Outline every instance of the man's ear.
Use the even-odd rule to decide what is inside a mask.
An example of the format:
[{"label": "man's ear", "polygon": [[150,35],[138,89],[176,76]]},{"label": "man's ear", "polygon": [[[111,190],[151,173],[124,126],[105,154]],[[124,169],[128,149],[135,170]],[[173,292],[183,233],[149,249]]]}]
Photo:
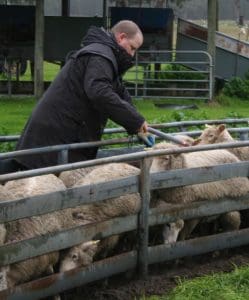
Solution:
[{"label": "man's ear", "polygon": [[127,35],[125,33],[121,32],[122,33],[117,33],[115,36],[117,40],[118,44],[119,43],[125,38],[127,38]]}]

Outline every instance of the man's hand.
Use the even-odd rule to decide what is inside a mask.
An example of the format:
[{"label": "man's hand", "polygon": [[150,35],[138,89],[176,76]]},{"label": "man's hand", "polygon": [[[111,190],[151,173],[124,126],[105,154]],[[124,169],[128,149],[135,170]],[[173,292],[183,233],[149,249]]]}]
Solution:
[{"label": "man's hand", "polygon": [[155,143],[155,136],[154,136],[148,132],[148,124],[145,120],[144,122],[140,128],[137,134],[137,135],[141,141],[143,141],[144,144],[148,147],[152,147]]},{"label": "man's hand", "polygon": [[148,124],[145,120],[144,122],[140,128],[139,127],[138,133],[147,133],[148,129]]}]

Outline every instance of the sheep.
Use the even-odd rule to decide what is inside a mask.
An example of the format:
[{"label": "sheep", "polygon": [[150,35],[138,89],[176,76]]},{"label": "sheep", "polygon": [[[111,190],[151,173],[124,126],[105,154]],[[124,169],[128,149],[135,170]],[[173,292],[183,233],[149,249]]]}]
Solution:
[{"label": "sheep", "polygon": [[[155,191],[158,197],[168,203],[174,204],[187,203],[204,200],[210,200],[215,201],[215,200],[225,196],[232,197],[238,197],[247,194],[249,190],[249,180],[245,177],[240,177],[219,181],[172,188],[162,189]],[[189,168],[209,166],[225,163],[239,162],[239,160],[235,155],[225,150],[213,150],[209,151],[203,151],[196,153],[192,153],[164,155],[158,157],[154,157],[152,161],[151,172],[168,170],[173,169]],[[223,220],[229,222],[229,229],[238,229],[240,225],[240,214],[237,212],[232,212],[230,213],[224,214]],[[180,239],[186,239],[200,220],[194,219],[195,220],[185,221],[184,227],[180,233]],[[156,150],[161,149],[173,149],[177,146],[165,142],[161,142],[152,148]]]},{"label": "sheep", "polygon": [[[139,193],[134,193],[132,194],[127,194],[122,196],[101,201],[97,203],[83,205],[72,209],[73,216],[77,219],[81,219],[86,224],[99,221],[102,221],[116,217],[139,213],[141,206],[141,199]],[[80,179],[74,186],[75,187],[109,181],[139,174],[140,170],[137,168],[126,163],[111,163],[109,164],[97,167],[86,176]],[[85,247],[87,247],[86,242],[71,248],[60,263],[60,271],[65,271],[70,269],[73,267],[83,265],[80,261],[80,254]],[[102,253],[101,257],[105,257],[109,251],[113,249],[117,244],[119,237],[117,234],[100,241],[92,252],[92,256]],[[72,257],[78,257],[79,261],[72,263]]]},{"label": "sheep", "polygon": [[[9,191],[6,190],[3,186],[4,185],[0,185],[0,201],[2,202],[8,200],[10,196],[9,195]],[[6,228],[4,223],[1,223],[0,226],[0,246],[4,244],[6,237]]]},{"label": "sheep", "polygon": [[[141,205],[140,194],[136,193],[131,195],[126,195],[116,198],[104,201],[100,203],[83,205],[73,208],[66,209],[43,215],[26,218],[14,221],[6,224],[7,230],[6,243],[29,238],[81,224],[87,224],[93,221],[104,220],[117,216],[120,216],[139,212]],[[54,252],[39,256],[6,266],[1,268],[2,273],[1,288],[5,289],[30,280],[44,274],[52,274],[54,265],[59,261],[59,250]],[[4,187],[6,191],[11,189],[11,196],[7,199],[12,200],[67,189],[62,181],[53,174],[46,175],[16,180],[7,182]],[[89,241],[68,249],[63,250],[66,254],[62,260],[60,270],[64,271],[72,268],[72,265],[76,267],[89,265],[92,261],[94,254],[98,253],[102,250],[111,249],[118,242],[118,235],[103,240],[99,244],[95,241]],[[75,186],[98,182],[97,175],[100,181],[105,181],[117,178],[118,174],[120,178],[130,175],[140,174],[138,169],[127,164],[113,164],[101,167],[86,179],[82,178]],[[78,255],[77,260],[75,255]]]},{"label": "sheep", "polygon": [[85,168],[81,168],[73,170],[65,171],[61,172],[58,177],[62,180],[66,187],[69,188],[73,186],[79,179],[85,176],[91,171],[95,168],[93,167],[87,167]]},{"label": "sheep", "polygon": [[[217,126],[212,126],[206,125],[206,127],[200,136],[194,143],[196,145],[210,144],[219,143],[223,143],[236,142],[236,140],[231,136],[226,128],[225,124],[221,124]],[[247,146],[248,147],[232,148],[226,149],[238,157],[241,161],[249,160],[249,147]]]},{"label": "sheep", "polygon": [[[227,129],[225,124],[221,124],[217,126],[214,126],[206,125],[206,127],[202,133],[199,138],[198,137],[194,143],[194,145],[196,145],[210,144],[217,143],[236,142],[237,140],[233,139],[233,138],[229,133]],[[227,150],[232,153],[236,156],[241,160],[244,161],[249,160],[249,146],[244,146],[246,147],[232,148],[228,148]],[[243,223],[242,227],[247,227],[249,224],[248,219],[249,221],[249,210],[247,209],[242,211],[241,216],[242,214],[242,223]]]},{"label": "sheep", "polygon": [[[37,216],[29,217],[6,223],[7,234],[5,242],[8,243],[21,240],[39,235],[41,235],[59,230],[68,223],[73,223],[70,221],[71,213],[69,209],[68,209]],[[50,274],[53,270],[53,266],[59,261],[59,252],[55,251],[47,254],[32,258],[16,263],[2,267],[1,270],[3,276],[1,285],[2,289],[9,288],[21,283],[26,282],[45,273]],[[29,197],[57,191],[62,191],[66,189],[62,181],[52,174],[15,180],[7,182],[4,187],[5,191],[10,191],[8,198],[10,200],[14,200],[25,197]]]},{"label": "sheep", "polygon": [[83,243],[80,244],[65,250],[63,255],[61,253],[60,260],[60,272],[64,272],[79,267],[86,267],[92,263],[94,255],[97,253],[99,240],[97,241],[90,241]]}]

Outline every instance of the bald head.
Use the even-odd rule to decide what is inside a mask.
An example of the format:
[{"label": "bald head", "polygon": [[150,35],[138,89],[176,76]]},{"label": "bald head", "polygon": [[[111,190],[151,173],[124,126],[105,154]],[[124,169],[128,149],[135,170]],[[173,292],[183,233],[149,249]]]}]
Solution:
[{"label": "bald head", "polygon": [[143,35],[140,29],[137,24],[132,21],[128,20],[123,20],[115,24],[111,29],[111,31],[114,35],[116,39],[118,44],[126,50],[130,55],[134,56],[136,50],[142,45],[143,41]]},{"label": "bald head", "polygon": [[114,35],[118,33],[123,33],[127,34],[128,38],[133,38],[136,34],[140,34],[142,37],[143,35],[140,29],[137,24],[132,21],[128,20],[122,20],[115,24],[111,29],[111,30],[114,34]]}]

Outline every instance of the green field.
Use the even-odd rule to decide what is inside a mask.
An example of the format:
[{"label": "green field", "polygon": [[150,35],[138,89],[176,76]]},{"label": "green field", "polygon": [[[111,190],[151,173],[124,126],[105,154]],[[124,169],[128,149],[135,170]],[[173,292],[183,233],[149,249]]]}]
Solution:
[{"label": "green field", "polygon": [[[154,101],[150,100],[135,100],[134,102],[139,112],[143,115],[150,124],[176,121],[191,120],[219,119],[232,118],[244,118],[249,116],[249,101],[245,101],[234,98],[234,99],[223,96],[219,96],[215,102],[210,104],[199,101],[193,101],[189,100],[188,102],[167,100],[160,101],[164,103],[186,104],[195,104],[199,109],[193,109],[175,110],[171,108],[160,108],[156,107]],[[10,134],[19,134],[24,126],[36,103],[35,97],[13,97],[9,98],[5,96],[0,96],[0,116],[1,120],[0,133],[1,135]],[[107,126],[112,127],[119,125],[109,122]]]}]

